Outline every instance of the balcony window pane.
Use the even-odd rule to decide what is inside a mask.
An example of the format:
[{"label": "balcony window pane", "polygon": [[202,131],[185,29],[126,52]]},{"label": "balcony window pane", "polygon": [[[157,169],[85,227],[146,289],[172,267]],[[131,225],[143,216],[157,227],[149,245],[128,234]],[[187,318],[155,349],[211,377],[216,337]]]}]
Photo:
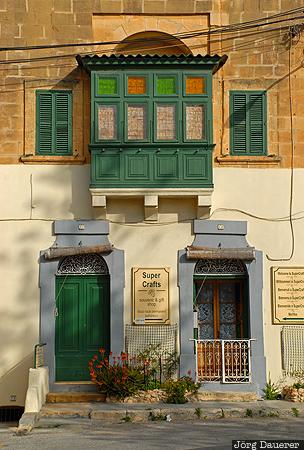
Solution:
[{"label": "balcony window pane", "polygon": [[147,118],[146,105],[132,104],[134,105],[128,105],[127,113],[128,127],[128,140],[142,140],[146,139],[146,124]]},{"label": "balcony window pane", "polygon": [[113,140],[117,139],[117,105],[100,105],[98,108],[98,140]]},{"label": "balcony window pane", "polygon": [[117,78],[113,77],[114,78],[99,78],[98,83],[98,95],[116,95],[118,91],[117,88]]},{"label": "balcony window pane", "polygon": [[176,139],[176,110],[175,105],[162,105],[158,104],[156,113],[157,121],[157,140],[162,140],[167,141]]},{"label": "balcony window pane", "polygon": [[158,77],[157,80],[157,95],[172,95],[176,94],[176,78],[174,77]]},{"label": "balcony window pane", "polygon": [[146,94],[146,78],[144,77],[135,76],[133,77],[128,77],[128,94],[137,95],[141,95]]},{"label": "balcony window pane", "polygon": [[186,81],[186,95],[196,95],[205,94],[206,92],[205,79],[204,77],[192,76],[187,76]]},{"label": "balcony window pane", "polygon": [[206,136],[205,129],[205,105],[201,104],[194,104],[190,105],[186,105],[186,140],[204,140]]}]

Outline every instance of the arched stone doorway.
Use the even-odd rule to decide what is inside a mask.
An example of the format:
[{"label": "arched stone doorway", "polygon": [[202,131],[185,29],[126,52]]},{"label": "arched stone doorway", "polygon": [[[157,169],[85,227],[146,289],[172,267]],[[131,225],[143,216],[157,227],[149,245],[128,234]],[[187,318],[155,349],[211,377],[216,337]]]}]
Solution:
[{"label": "arched stone doorway", "polygon": [[[248,299],[245,304],[249,306],[247,322],[248,326],[247,337],[253,341],[251,349],[251,381],[246,383],[229,383],[221,381],[204,384],[204,389],[211,391],[254,391],[261,394],[266,381],[266,369],[264,352],[262,290],[263,286],[262,263],[262,252],[254,250],[254,257],[236,264],[237,255],[233,261],[234,269],[232,270],[231,264],[218,264],[215,257],[211,262],[200,262],[200,258],[188,258],[186,249],[179,251],[179,267],[178,272],[180,296],[180,369],[181,375],[186,375],[189,370],[197,374],[195,347],[193,341],[195,337],[194,329],[197,328],[195,321],[195,314],[193,310],[193,299],[194,295],[193,288],[195,273],[200,276],[202,281],[213,271],[216,282],[215,290],[219,293],[219,281],[223,276],[232,275],[234,280],[238,271],[241,279],[246,280]],[[246,222],[231,221],[195,220],[193,229],[194,233],[194,239],[192,247],[198,249],[211,249],[215,252],[233,249],[236,255],[249,247],[246,237],[247,231],[247,226]],[[234,326],[234,334],[239,333]],[[211,321],[214,331],[214,323]]]},{"label": "arched stone doorway", "polygon": [[56,278],[56,296],[55,301],[56,305],[55,324],[55,353],[56,381],[89,381],[88,362],[101,346],[109,353],[110,349],[110,279],[107,264],[100,254],[84,254],[65,257],[59,262]]},{"label": "arched stone doorway", "polygon": [[[73,384],[63,381],[56,383],[56,332],[57,308],[56,301],[62,284],[70,289],[68,296],[71,290],[84,289],[88,291],[93,290],[92,297],[98,297],[102,285],[97,278],[102,277],[109,280],[103,289],[105,294],[109,296],[108,332],[108,340],[113,354],[120,354],[124,349],[124,303],[123,299],[124,289],[124,251],[114,248],[101,254],[88,254],[80,255],[74,254],[72,259],[59,258],[49,259],[46,256],[47,251],[41,251],[40,258],[40,275],[39,279],[40,293],[40,342],[45,344],[45,364],[49,369],[50,391],[69,391],[75,389],[79,391],[88,389],[85,384],[78,384],[74,379]],[[109,231],[109,222],[98,220],[65,220],[53,222],[53,233],[56,239],[51,248],[73,250],[78,247],[84,248],[88,247],[101,246],[111,247],[108,237]],[[68,284],[61,282],[66,278]],[[83,281],[86,277],[87,282]]]}]

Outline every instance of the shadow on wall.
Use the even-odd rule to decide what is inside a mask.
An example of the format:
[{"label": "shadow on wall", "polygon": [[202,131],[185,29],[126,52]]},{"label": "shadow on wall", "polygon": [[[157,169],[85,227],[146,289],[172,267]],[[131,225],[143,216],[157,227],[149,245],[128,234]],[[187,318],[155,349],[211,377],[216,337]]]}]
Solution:
[{"label": "shadow on wall", "polygon": [[31,353],[25,357],[0,378],[0,406],[24,406],[25,402],[25,398],[26,392],[28,385],[28,380],[29,368],[33,367],[33,353]]},{"label": "shadow on wall", "polygon": [[40,172],[33,177],[33,203],[35,204],[34,217],[38,218],[61,219],[91,219],[93,215],[89,190],[90,178],[90,165],[75,166],[44,166]]},{"label": "shadow on wall", "polygon": [[[28,369],[33,366],[32,350],[39,339],[39,301],[38,278],[38,259],[39,249],[36,244],[42,239],[45,230],[38,221],[33,223],[13,224],[8,245],[8,249],[13,249],[6,260],[1,262],[0,270],[6,265],[9,281],[8,285],[7,298],[7,303],[2,305],[0,341],[2,345],[0,368],[8,371],[0,378],[0,403],[5,405],[12,404],[23,405],[28,381]],[[9,395],[17,395],[16,402],[11,403]],[[46,224],[47,228],[51,233],[51,224]],[[4,294],[7,288],[4,285]]]}]

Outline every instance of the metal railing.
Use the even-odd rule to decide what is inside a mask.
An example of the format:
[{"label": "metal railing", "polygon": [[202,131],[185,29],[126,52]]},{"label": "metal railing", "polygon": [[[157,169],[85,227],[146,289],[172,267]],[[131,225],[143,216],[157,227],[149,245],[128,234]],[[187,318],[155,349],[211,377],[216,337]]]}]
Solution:
[{"label": "metal railing", "polygon": [[39,343],[41,344],[36,344],[34,348],[34,369],[45,366],[44,365],[44,346],[46,346],[46,343]]},{"label": "metal railing", "polygon": [[207,340],[194,340],[195,344],[196,362],[196,377],[197,381],[201,381],[229,383],[251,383],[251,342],[255,339],[239,339],[229,340],[215,339],[213,340],[209,339]]}]

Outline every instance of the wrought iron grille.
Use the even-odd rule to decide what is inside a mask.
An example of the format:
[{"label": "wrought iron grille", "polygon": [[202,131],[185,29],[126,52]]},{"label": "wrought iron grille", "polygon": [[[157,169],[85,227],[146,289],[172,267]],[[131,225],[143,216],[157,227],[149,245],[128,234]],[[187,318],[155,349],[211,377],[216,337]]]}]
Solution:
[{"label": "wrought iron grille", "polygon": [[197,275],[246,275],[246,269],[242,261],[234,259],[207,259],[205,260],[199,260],[195,267],[194,274]]},{"label": "wrought iron grille", "polygon": [[24,407],[16,406],[1,406],[0,409],[0,423],[7,422],[18,422],[24,412]]},{"label": "wrought iron grille", "polygon": [[251,383],[251,343],[252,339],[248,339],[224,340],[216,339],[214,340],[195,340],[196,354],[196,376],[198,381],[206,381],[228,383]]},{"label": "wrought iron grille", "polygon": [[83,254],[79,255],[76,255],[64,257],[60,263],[56,274],[82,275],[91,274],[108,274],[108,268],[106,263],[104,259],[100,255],[96,254]]}]

